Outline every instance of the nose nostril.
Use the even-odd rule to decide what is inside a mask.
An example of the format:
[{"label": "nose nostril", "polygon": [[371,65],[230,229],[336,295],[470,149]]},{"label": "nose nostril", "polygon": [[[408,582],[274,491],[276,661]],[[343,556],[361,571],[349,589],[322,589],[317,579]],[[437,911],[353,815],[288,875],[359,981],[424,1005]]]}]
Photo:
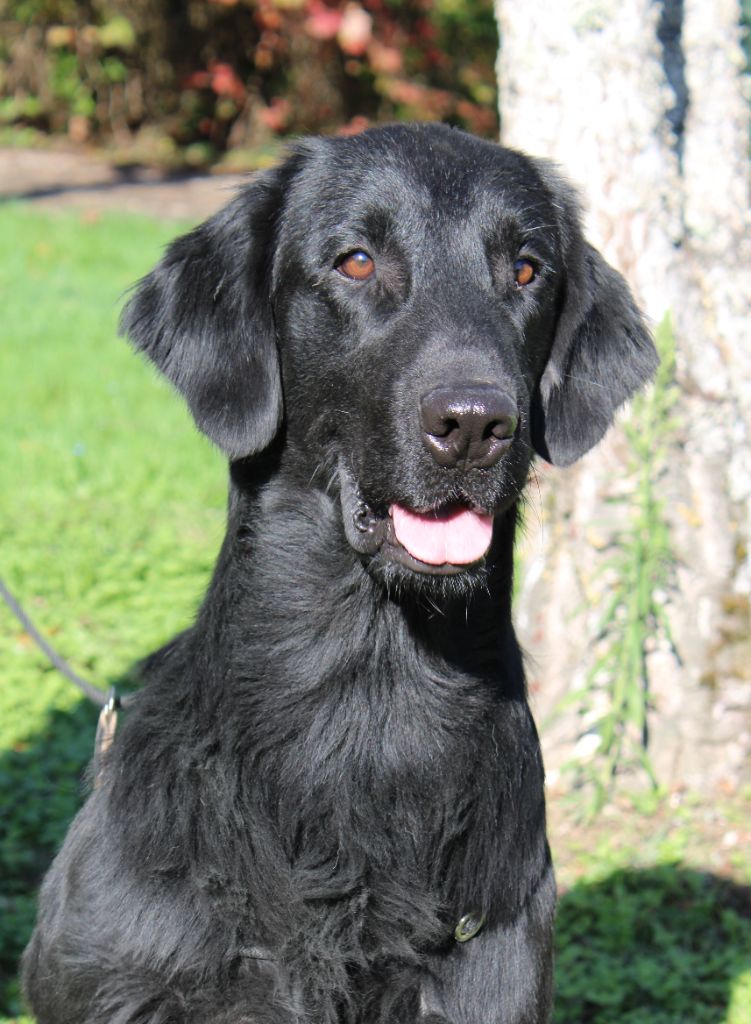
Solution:
[{"label": "nose nostril", "polygon": [[435,429],[431,429],[427,432],[438,438],[444,438],[448,437],[453,433],[460,430],[460,425],[458,420],[453,418],[444,418],[435,427]]},{"label": "nose nostril", "polygon": [[509,394],[494,385],[484,382],[469,381],[454,385],[439,385],[421,396],[419,408],[423,442],[437,464],[444,467],[487,468],[497,463],[508,449],[518,422],[516,404]]},{"label": "nose nostril", "polygon": [[495,420],[488,424],[483,434],[483,440],[489,440],[492,438],[499,440],[507,440],[513,437],[516,430],[517,420],[515,416],[505,416]]}]

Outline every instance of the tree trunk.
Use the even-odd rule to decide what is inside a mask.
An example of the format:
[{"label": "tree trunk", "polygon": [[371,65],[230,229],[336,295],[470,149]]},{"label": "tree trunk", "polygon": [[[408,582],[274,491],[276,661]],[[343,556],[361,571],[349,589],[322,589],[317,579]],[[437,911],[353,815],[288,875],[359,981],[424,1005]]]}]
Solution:
[{"label": "tree trunk", "polygon": [[[520,6],[495,0],[501,38],[498,68],[503,143],[554,159],[584,192],[589,238],[626,277],[663,339],[674,338],[677,390],[675,403],[662,402],[659,423],[636,413],[577,465],[566,471],[538,468],[540,497],[530,510],[517,615],[521,638],[531,656],[530,686],[540,719],[550,777],[555,780],[564,764],[586,773],[605,750],[604,725],[618,689],[615,642],[621,651],[638,636],[644,721],[632,712],[636,681],[628,675],[629,713],[617,723],[618,743],[607,773],[641,762],[634,751],[644,743],[659,783],[670,786],[735,788],[748,775],[751,743],[751,646],[749,625],[751,514],[751,246],[748,178],[749,108],[743,93],[738,0],[607,0]],[[635,552],[655,551],[655,530],[665,522],[670,565],[624,565],[630,535]],[[646,605],[628,604],[634,579],[650,591]],[[633,525],[649,504],[648,525]],[[602,616],[615,603],[614,617]]]}]

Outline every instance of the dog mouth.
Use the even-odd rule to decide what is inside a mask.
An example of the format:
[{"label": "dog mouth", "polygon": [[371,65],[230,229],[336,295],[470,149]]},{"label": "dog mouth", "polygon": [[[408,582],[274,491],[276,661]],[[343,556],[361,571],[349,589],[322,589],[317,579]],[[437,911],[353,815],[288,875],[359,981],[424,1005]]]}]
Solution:
[{"label": "dog mouth", "polygon": [[449,502],[427,510],[412,509],[398,502],[390,504],[385,513],[378,514],[359,494],[349,474],[342,472],[342,504],[345,532],[350,545],[359,553],[401,565],[418,573],[440,575],[458,574],[483,561],[492,543],[493,515],[464,501]]},{"label": "dog mouth", "polygon": [[446,565],[459,568],[479,562],[485,557],[492,539],[493,516],[462,504],[447,505],[428,512],[418,512],[394,503],[389,510],[394,539],[414,560],[429,566],[438,567]]}]

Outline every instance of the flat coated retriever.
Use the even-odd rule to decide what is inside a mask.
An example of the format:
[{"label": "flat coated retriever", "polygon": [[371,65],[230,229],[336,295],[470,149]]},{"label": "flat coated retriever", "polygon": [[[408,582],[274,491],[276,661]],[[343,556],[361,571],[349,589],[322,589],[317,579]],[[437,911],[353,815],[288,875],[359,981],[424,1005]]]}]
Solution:
[{"label": "flat coated retriever", "polygon": [[554,464],[569,465],[602,438],[618,407],[652,375],[657,361],[652,343],[624,281],[582,237],[576,196],[549,164],[438,125],[380,127],[355,137],[303,141],[281,166],[252,180],[219,214],[172,244],[123,311],[122,328],[184,395],[198,425],[230,458],[228,532],[196,623],[144,662],[142,691],[42,887],[38,926],[24,958],[25,987],[39,1024],[540,1024],[550,1019],[555,888],[546,836],[542,762],[511,618],[512,549],[520,499],[534,451]]}]

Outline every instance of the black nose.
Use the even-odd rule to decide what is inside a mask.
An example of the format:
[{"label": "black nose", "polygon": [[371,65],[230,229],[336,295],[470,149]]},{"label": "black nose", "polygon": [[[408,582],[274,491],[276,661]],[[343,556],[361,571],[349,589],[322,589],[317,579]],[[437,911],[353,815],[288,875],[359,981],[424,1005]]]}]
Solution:
[{"label": "black nose", "polygon": [[518,420],[517,405],[510,396],[495,385],[480,381],[435,387],[423,395],[420,401],[420,413],[423,441],[437,464],[445,467],[486,468],[495,465],[510,446]]}]

